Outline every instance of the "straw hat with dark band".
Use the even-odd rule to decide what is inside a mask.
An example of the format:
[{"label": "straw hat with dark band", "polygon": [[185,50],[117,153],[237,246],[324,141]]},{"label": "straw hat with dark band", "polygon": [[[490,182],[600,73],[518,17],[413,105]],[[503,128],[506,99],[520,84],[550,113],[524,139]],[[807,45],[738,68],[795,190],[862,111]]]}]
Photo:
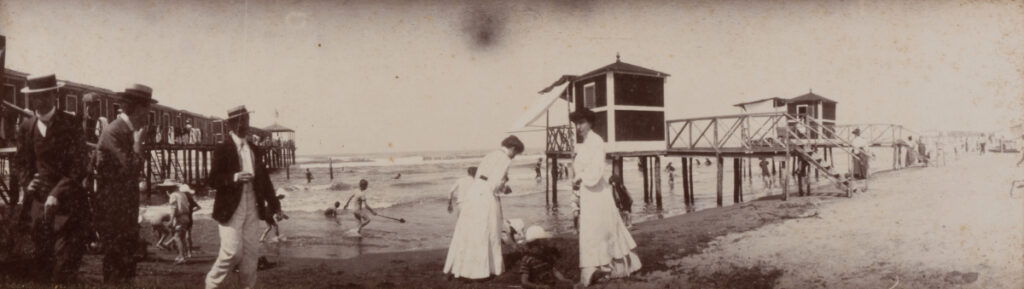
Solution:
[{"label": "straw hat with dark band", "polygon": [[125,88],[124,92],[120,93],[120,96],[127,101],[132,102],[147,102],[150,104],[154,104],[158,102],[152,98],[153,89],[145,85],[139,84],[133,84]]},{"label": "straw hat with dark band", "polygon": [[45,92],[55,90],[60,88],[64,86],[64,82],[58,82],[54,74],[47,74],[49,75],[33,76],[27,78],[27,86],[21,90],[22,93],[27,94],[31,94]]},{"label": "straw hat with dark band", "polygon": [[254,113],[254,111],[249,111],[244,107],[246,106],[242,105],[228,110],[228,119],[231,119]]}]

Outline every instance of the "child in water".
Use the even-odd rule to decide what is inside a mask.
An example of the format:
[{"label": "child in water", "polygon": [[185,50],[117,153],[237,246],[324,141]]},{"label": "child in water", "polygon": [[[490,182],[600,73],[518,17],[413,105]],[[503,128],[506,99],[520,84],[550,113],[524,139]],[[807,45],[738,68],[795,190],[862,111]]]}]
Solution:
[{"label": "child in water", "polygon": [[370,219],[366,212],[368,212],[374,215],[378,214],[370,207],[366,201],[365,192],[368,186],[368,180],[362,179],[359,183],[360,190],[352,195],[345,204],[343,210],[347,210],[350,203],[355,199],[355,211],[353,214],[356,219],[360,224],[356,232],[357,234],[361,234],[361,230],[370,223]]}]

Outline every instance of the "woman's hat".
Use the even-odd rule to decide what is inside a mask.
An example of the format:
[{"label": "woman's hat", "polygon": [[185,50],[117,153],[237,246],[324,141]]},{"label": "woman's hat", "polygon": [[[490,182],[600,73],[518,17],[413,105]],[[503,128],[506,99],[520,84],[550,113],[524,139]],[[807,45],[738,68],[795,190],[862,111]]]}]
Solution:
[{"label": "woman's hat", "polygon": [[58,82],[54,74],[47,74],[49,75],[33,76],[27,78],[27,86],[21,90],[22,93],[27,94],[31,94],[45,92],[57,89],[66,85],[62,82]]},{"label": "woman's hat", "polygon": [[148,86],[140,84],[132,84],[127,86],[124,90],[120,95],[125,100],[130,102],[154,104],[158,102],[152,98],[153,89]]},{"label": "woman's hat", "polygon": [[596,119],[596,114],[588,108],[582,108],[571,113],[569,117],[571,122],[579,124],[583,121],[593,124]]},{"label": "woman's hat", "polygon": [[539,226],[535,225],[528,228],[527,229],[525,234],[526,238],[526,242],[530,242],[534,240],[552,238],[552,235],[548,233],[545,229]]}]

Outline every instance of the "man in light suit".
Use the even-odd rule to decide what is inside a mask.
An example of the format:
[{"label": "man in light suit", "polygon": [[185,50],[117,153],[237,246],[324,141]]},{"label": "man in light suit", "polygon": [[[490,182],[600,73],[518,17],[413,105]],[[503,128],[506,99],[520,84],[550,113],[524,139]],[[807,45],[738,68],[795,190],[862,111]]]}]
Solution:
[{"label": "man in light suit", "polygon": [[56,108],[54,102],[58,90],[62,85],[53,74],[41,76],[32,76],[27,79],[27,87],[21,91],[30,98],[34,115],[23,119],[18,128],[17,151],[13,164],[20,184],[28,184],[23,189],[27,198],[24,203],[23,217],[32,217],[32,239],[35,246],[35,276],[40,282],[60,284],[74,283],[86,245],[89,240],[90,211],[87,193],[82,184],[87,172],[86,166],[88,151],[81,126],[77,118]]},{"label": "man in light suit", "polygon": [[121,114],[101,132],[96,149],[97,190],[94,207],[96,211],[96,225],[103,248],[103,275],[104,283],[118,285],[129,285],[135,275],[136,262],[133,254],[137,249],[139,237],[139,224],[135,221],[139,215],[139,189],[138,180],[146,159],[143,144],[144,129],[148,126],[148,116],[151,105],[157,103],[152,98],[152,89],[147,86],[136,84],[127,88],[119,95],[122,100],[125,113]]},{"label": "man in light suit", "polygon": [[217,221],[221,246],[218,257],[206,277],[206,288],[218,288],[230,272],[237,266],[239,270],[240,287],[253,288],[256,282],[256,273],[260,248],[259,240],[260,224],[269,218],[277,217],[282,211],[266,169],[260,157],[262,153],[256,145],[247,140],[249,129],[249,113],[243,105],[229,110],[228,118],[225,122],[229,131],[229,136],[215,148],[210,175],[208,182],[216,192],[212,218]]}]

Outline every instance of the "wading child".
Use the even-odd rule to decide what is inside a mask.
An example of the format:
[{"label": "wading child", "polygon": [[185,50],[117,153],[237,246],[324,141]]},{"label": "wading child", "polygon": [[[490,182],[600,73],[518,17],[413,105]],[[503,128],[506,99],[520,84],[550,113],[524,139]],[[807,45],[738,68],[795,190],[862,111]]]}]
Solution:
[{"label": "wading child", "polygon": [[346,210],[351,202],[355,199],[355,211],[353,214],[356,219],[360,224],[356,232],[356,233],[361,235],[361,230],[370,223],[370,219],[366,212],[376,215],[378,214],[367,204],[365,195],[368,184],[368,180],[362,179],[359,184],[360,189],[349,198],[342,210]]},{"label": "wading child", "polygon": [[531,226],[526,231],[526,254],[520,261],[520,279],[522,287],[527,289],[538,288],[551,288],[561,284],[559,287],[573,287],[573,281],[563,276],[554,266],[555,261],[560,255],[557,249],[556,249],[545,242],[552,236],[539,226]]}]

